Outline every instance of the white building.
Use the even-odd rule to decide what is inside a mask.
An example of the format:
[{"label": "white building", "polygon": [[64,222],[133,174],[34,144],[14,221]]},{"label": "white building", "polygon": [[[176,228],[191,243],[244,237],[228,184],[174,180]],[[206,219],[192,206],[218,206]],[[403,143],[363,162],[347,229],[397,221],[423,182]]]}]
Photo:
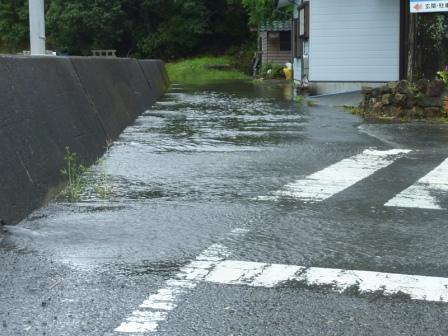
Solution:
[{"label": "white building", "polygon": [[406,72],[405,26],[408,16],[404,14],[409,12],[409,0],[279,0],[278,6],[283,6],[294,3],[293,31],[293,50],[294,80],[300,85],[308,85],[319,93],[333,93],[351,91],[359,89],[364,85],[374,86],[390,81],[395,81],[404,77]]}]

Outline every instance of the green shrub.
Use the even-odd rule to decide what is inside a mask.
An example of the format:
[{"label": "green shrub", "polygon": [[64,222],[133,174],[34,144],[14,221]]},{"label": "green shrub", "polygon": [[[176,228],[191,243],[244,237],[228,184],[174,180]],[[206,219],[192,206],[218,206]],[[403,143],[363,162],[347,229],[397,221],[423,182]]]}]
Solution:
[{"label": "green shrub", "polygon": [[361,116],[365,114],[365,110],[364,112],[361,108],[355,106],[345,105],[342,107],[348,112],[354,115],[359,115]]},{"label": "green shrub", "polygon": [[446,66],[445,70],[444,70],[437,72],[437,76],[443,81],[446,87],[448,87],[448,66]]},{"label": "green shrub", "polygon": [[271,79],[284,79],[285,77],[284,73],[283,72],[284,65],[276,63],[267,63],[262,66],[260,71],[260,75],[262,78]]},{"label": "green shrub", "polygon": [[233,47],[229,48],[226,53],[230,58],[230,64],[232,68],[236,70],[249,75],[252,76],[253,72],[252,65],[254,55],[257,49],[255,42],[249,42],[241,46]]}]

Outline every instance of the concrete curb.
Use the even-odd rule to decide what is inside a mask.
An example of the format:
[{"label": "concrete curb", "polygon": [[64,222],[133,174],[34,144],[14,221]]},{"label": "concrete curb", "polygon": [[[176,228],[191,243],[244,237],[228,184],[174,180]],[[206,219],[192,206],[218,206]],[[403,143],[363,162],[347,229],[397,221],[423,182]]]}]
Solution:
[{"label": "concrete curb", "polygon": [[331,94],[327,94],[315,96],[310,96],[306,99],[314,101],[317,105],[324,106],[332,107],[351,106],[359,106],[363,98],[362,92],[358,91],[351,91],[353,92],[348,92]]}]

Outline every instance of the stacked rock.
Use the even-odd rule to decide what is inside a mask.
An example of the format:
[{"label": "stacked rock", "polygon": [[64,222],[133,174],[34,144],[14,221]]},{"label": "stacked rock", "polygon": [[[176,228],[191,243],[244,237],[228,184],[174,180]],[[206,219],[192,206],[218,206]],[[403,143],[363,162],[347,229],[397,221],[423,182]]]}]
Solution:
[{"label": "stacked rock", "polygon": [[448,90],[445,86],[443,81],[439,80],[428,80],[423,79],[413,82],[404,80],[397,82],[391,82],[378,88],[367,87],[363,87],[362,91],[364,95],[364,98],[360,105],[360,109],[367,113],[385,117],[423,119],[438,118],[448,116]]}]

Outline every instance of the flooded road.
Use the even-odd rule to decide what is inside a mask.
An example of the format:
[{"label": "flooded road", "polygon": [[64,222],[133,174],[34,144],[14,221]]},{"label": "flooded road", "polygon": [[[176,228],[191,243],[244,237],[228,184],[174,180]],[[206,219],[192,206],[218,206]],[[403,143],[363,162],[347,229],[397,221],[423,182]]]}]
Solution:
[{"label": "flooded road", "polygon": [[415,192],[404,192],[448,158],[448,127],[420,124],[409,125],[368,123],[337,108],[294,102],[292,89],[289,85],[245,82],[210,83],[202,85],[173,85],[167,94],[151,109],[147,111],[112,144],[107,153],[85,176],[86,184],[79,201],[69,202],[62,196],[15,227],[10,227],[1,244],[0,305],[0,335],[111,335],[128,334],[117,328],[122,324],[127,331],[140,334],[183,335],[426,335],[446,335],[448,304],[414,301],[409,298],[378,296],[373,302],[359,293],[350,295],[335,294],[326,286],[283,285],[274,289],[222,285],[223,281],[194,281],[195,291],[188,292],[168,286],[169,290],[184,293],[182,297],[173,296],[168,300],[175,308],[154,312],[151,307],[137,313],[147,316],[133,324],[125,322],[150,294],[165,289],[170,280],[190,274],[182,270],[214,244],[226,245],[226,257],[236,261],[441,277],[448,277],[448,202],[443,171],[433,187],[431,178],[418,185],[413,206],[385,206],[399,195],[412,199]]}]

